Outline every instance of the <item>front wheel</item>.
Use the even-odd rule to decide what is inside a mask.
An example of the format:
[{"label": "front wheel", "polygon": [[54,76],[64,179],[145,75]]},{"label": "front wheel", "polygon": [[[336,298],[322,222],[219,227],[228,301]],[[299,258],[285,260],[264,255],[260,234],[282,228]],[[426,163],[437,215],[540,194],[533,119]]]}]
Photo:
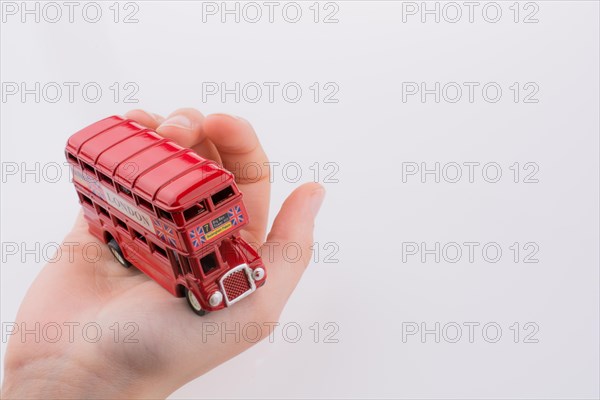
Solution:
[{"label": "front wheel", "polygon": [[132,265],[126,259],[123,254],[122,251],[119,246],[115,239],[111,239],[108,243],[108,246],[111,252],[115,258],[120,264],[126,268],[128,268]]},{"label": "front wheel", "polygon": [[204,316],[207,312],[208,311],[203,310],[197,298],[190,289],[186,289],[186,297],[187,301],[190,306],[190,307],[194,312],[195,313],[200,316]]}]

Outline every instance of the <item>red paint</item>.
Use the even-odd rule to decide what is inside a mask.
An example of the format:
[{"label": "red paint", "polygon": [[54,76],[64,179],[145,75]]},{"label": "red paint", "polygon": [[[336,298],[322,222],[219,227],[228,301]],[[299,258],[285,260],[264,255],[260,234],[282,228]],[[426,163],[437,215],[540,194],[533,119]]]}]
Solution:
[{"label": "red paint", "polygon": [[[265,282],[266,274],[255,280],[255,269],[265,267],[255,250],[241,238],[239,232],[250,221],[232,174],[211,160],[207,160],[131,120],[113,116],[92,124],[71,136],[66,147],[66,155],[73,171],[73,180],[91,233],[104,242],[116,241],[123,257],[174,295],[183,297],[188,289],[202,306],[200,313],[218,310],[249,294]],[[209,297],[219,291],[224,298],[219,305],[210,306]]]}]

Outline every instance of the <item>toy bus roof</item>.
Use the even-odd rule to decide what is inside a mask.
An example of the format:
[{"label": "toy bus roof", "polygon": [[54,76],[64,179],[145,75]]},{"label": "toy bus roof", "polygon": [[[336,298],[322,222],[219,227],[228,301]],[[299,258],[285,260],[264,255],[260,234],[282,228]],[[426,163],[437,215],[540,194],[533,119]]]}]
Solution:
[{"label": "toy bus roof", "polygon": [[117,116],[113,116],[97,122],[81,130],[70,137],[67,144],[68,151],[112,179],[146,200],[156,203],[167,211],[172,211],[189,205],[209,195],[213,189],[223,183],[234,180],[232,174],[211,161],[198,156],[194,151],[182,147],[133,121]]}]

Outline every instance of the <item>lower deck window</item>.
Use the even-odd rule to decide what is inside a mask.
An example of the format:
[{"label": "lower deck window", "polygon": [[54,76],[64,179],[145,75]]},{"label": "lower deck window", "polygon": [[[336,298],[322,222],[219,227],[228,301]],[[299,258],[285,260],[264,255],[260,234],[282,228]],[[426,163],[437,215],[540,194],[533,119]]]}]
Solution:
[{"label": "lower deck window", "polygon": [[99,215],[105,215],[103,216],[109,217],[109,214],[107,210],[103,207],[99,205],[96,205],[96,208]]},{"label": "lower deck window", "polygon": [[81,200],[82,204],[85,204],[89,206],[93,206],[93,203],[91,199],[87,196],[80,193],[79,192],[79,196]]},{"label": "lower deck window", "polygon": [[145,237],[139,232],[133,229],[132,230],[132,231],[134,238],[139,240],[144,243],[147,244],[147,241]]},{"label": "lower deck window", "polygon": [[120,227],[124,229],[125,230],[127,230],[127,225],[120,219],[116,217],[114,217],[115,223],[115,225]]},{"label": "lower deck window", "polygon": [[167,259],[167,254],[165,249],[155,244],[153,244],[153,248],[154,252],[158,253],[166,259]]}]

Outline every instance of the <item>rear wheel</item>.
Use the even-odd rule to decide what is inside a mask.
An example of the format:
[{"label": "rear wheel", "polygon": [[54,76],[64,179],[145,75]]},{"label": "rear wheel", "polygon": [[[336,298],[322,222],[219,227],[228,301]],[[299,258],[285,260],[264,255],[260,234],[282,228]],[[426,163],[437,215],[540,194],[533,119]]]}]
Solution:
[{"label": "rear wheel", "polygon": [[126,268],[128,268],[132,265],[126,259],[123,254],[118,244],[115,239],[111,239],[108,243],[108,246],[111,252],[115,258],[120,264]]},{"label": "rear wheel", "polygon": [[190,308],[198,315],[203,316],[208,312],[204,310],[203,310],[201,306],[199,301],[192,291],[188,289],[186,289],[186,297],[187,301],[190,306]]}]

